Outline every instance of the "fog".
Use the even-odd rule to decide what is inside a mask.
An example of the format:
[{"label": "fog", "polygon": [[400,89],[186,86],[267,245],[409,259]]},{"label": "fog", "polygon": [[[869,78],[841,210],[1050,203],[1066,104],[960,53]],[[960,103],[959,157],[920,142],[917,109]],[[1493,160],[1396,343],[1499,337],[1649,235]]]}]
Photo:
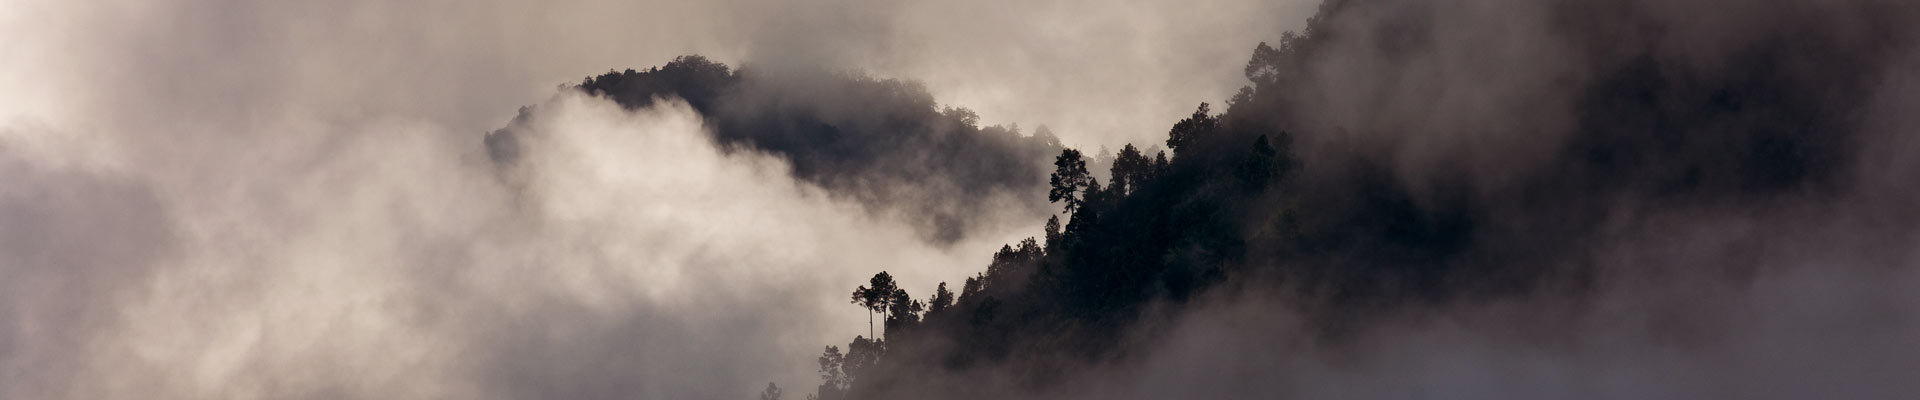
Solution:
[{"label": "fog", "polygon": [[[808,388],[818,348],[865,330],[862,310],[845,304],[845,293],[872,271],[889,270],[917,293],[968,274],[1023,231],[987,232],[950,246],[925,245],[904,225],[788,178],[779,159],[717,152],[684,105],[629,113],[601,100],[554,94],[556,85],[610,69],[647,67],[690,52],[748,64],[819,64],[924,80],[940,101],[977,108],[989,123],[1049,124],[1072,143],[1152,140],[1164,115],[1228,90],[1236,77],[1212,66],[1236,61],[1269,23],[1297,6],[1226,5],[1229,14],[1203,8],[1162,19],[1177,1],[1122,9],[1062,3],[891,6],[883,2],[266,2],[176,1],[67,2],[26,0],[0,4],[0,123],[0,260],[0,398],[739,398],[772,381],[791,388]],[[480,145],[481,133],[500,126],[518,106],[539,103],[554,111],[531,187],[503,186]],[[1103,37],[1151,21],[1155,28],[1135,37]]]},{"label": "fog", "polygon": [[[941,105],[976,109],[983,124],[1047,126],[1070,148],[1154,147],[1196,103],[1232,97],[1252,46],[1305,26],[1315,1],[1138,2],[634,1],[0,1],[0,119],[0,398],[747,398],[772,381],[800,399],[819,382],[814,356],[867,331],[868,313],[848,303],[848,291],[884,269],[918,297],[982,271],[1001,245],[1040,234],[1040,220],[1004,215],[952,242],[931,242],[914,219],[872,208],[791,174],[791,163],[771,154],[723,148],[693,108],[671,97],[637,110],[563,88],[593,73],[658,65],[692,52],[744,68],[849,70],[921,82]],[[1160,305],[1130,331],[1126,361],[1085,367],[1032,397],[1906,398],[1920,392],[1908,375],[1920,368],[1916,188],[1920,56],[1910,35],[1911,5],[1865,1],[1796,1],[1726,10],[1722,1],[1634,2],[1635,18],[1662,30],[1579,25],[1526,1],[1482,1],[1435,6],[1386,1],[1332,23],[1350,28],[1309,62],[1297,142],[1309,182],[1354,159],[1387,164],[1394,184],[1423,189],[1463,183],[1491,221],[1461,261],[1592,268],[1580,282],[1546,283],[1515,295],[1380,309],[1341,334],[1328,334],[1323,309],[1291,288],[1228,285],[1181,305]],[[1603,136],[1646,121],[1611,117],[1615,111],[1715,132],[1774,126],[1764,111],[1803,112],[1841,133],[1785,178],[1711,138],[1676,145],[1654,136]],[[1709,97],[1716,83],[1810,97],[1722,115],[1670,105],[1597,103],[1575,90],[1622,78],[1598,71],[1644,61],[1676,91]],[[528,104],[540,110],[515,167],[501,168],[481,142]],[[1389,52],[1399,33],[1379,29],[1412,18],[1428,38]],[[1832,57],[1756,72],[1738,61],[1781,61],[1806,53]],[[1652,155],[1593,167],[1578,149]],[[956,377],[984,393],[1003,388],[992,370]],[[1414,190],[1410,203],[1431,207],[1458,193]]]},{"label": "fog", "polygon": [[533,153],[540,167],[524,193],[501,186],[472,138],[422,123],[391,122],[349,127],[363,134],[337,139],[323,157],[281,154],[244,165],[200,164],[193,168],[248,170],[209,187],[159,171],[107,168],[95,171],[23,165],[9,168],[7,209],[7,398],[550,397],[736,397],[767,380],[804,378],[810,353],[863,323],[842,301],[843,284],[883,268],[918,283],[950,278],[998,243],[961,244],[945,251],[918,242],[908,227],[875,218],[786,177],[780,162],[762,157],[722,155],[706,142],[697,119],[683,106],[631,115],[602,100],[568,96],[549,103],[558,115]]},{"label": "fog", "polygon": [[[1910,294],[1920,283],[1910,228],[1890,228],[1850,216],[1819,220],[1741,215],[1664,215],[1607,243],[1595,289],[1574,289],[1557,285],[1530,294],[1495,300],[1415,305],[1371,316],[1364,328],[1330,335],[1310,303],[1273,290],[1224,290],[1157,325],[1138,328],[1154,344],[1136,361],[1101,369],[1036,398],[1163,398],[1167,396],[1313,398],[1659,398],[1904,398],[1920,391],[1908,372],[1920,367],[1915,331],[1920,331],[1920,304]],[[1800,216],[1826,214],[1818,210],[1798,210]]]},{"label": "fog", "polygon": [[[1385,307],[1330,308],[1301,287],[1238,284],[1135,329],[1148,353],[1127,364],[1105,368],[1039,397],[1133,398],[1199,397],[1318,398],[1909,398],[1920,392],[1909,371],[1920,369],[1920,305],[1911,294],[1920,288],[1920,240],[1914,196],[1917,61],[1920,55],[1911,27],[1920,10],[1907,3],[1867,1],[1783,1],[1757,5],[1718,1],[1557,3],[1482,1],[1447,3],[1357,1],[1322,27],[1336,31],[1306,64],[1298,137],[1309,179],[1342,180],[1352,157],[1387,165],[1426,210],[1464,203],[1483,208],[1468,254],[1449,262],[1548,271],[1504,295],[1409,301]],[[1469,293],[1486,288],[1456,277],[1443,283]],[[1372,284],[1389,278],[1361,277],[1354,286]]]}]

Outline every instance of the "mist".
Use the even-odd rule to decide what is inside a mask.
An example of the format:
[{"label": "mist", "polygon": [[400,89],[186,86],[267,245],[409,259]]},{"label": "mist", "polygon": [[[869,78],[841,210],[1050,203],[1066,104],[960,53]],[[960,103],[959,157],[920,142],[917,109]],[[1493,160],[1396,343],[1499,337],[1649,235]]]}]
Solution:
[{"label": "mist", "polygon": [[[1295,202],[1326,201],[1315,212],[1354,213],[1383,187],[1411,205],[1412,227],[1377,234],[1412,236],[1405,245],[1383,240],[1329,257],[1298,257],[1286,242],[1269,242],[1242,275],[1195,302],[1148,308],[1125,348],[1131,361],[1099,365],[1077,382],[1033,393],[1038,397],[1135,398],[1195,397],[1332,398],[1907,398],[1920,391],[1906,371],[1916,370],[1916,251],[1913,164],[1915,115],[1916,7],[1896,2],[1580,2],[1553,4],[1509,2],[1328,1],[1289,60],[1270,73],[1298,75],[1274,82],[1253,77],[1261,54],[1247,68],[1257,90],[1283,93],[1280,101],[1236,98],[1233,112],[1292,131],[1301,166]],[[1305,215],[1360,226],[1367,219]]]},{"label": "mist", "polygon": [[[6,181],[1,201],[0,398],[744,398],[769,381],[804,388],[819,346],[865,329],[865,313],[844,304],[845,284],[884,269],[919,288],[964,277],[1013,234],[981,231],[958,243],[925,244],[911,226],[791,178],[784,160],[720,151],[684,104],[626,111],[603,99],[556,95],[555,86],[611,69],[656,65],[677,55],[699,53],[735,62],[772,49],[790,51],[753,58],[763,65],[827,63],[884,76],[925,73],[933,93],[946,94],[1039,82],[1060,69],[1145,68],[1168,82],[1185,79],[1178,68],[1079,57],[947,71],[957,54],[930,48],[962,43],[1012,55],[1042,51],[1009,40],[982,42],[973,33],[1044,20],[1007,11],[976,11],[998,25],[919,27],[929,9],[876,10],[867,31],[841,32],[837,11],[870,8],[859,2],[814,5],[744,2],[390,2],[307,3],[8,1],[0,9],[0,80],[0,160]],[[1161,100],[1156,86],[1115,88],[1129,97],[1056,90],[1051,99],[969,97],[992,124],[1054,125],[1062,135],[1086,142],[1107,141],[1095,127],[1042,119],[1062,106],[1035,106],[1069,98],[1079,107]],[[526,104],[563,114],[549,123],[527,186],[504,185],[478,140]],[[1144,10],[1121,10],[1083,22],[1113,29],[1152,15]],[[1142,57],[1173,45],[1141,39],[1110,43]],[[838,48],[846,39],[885,40],[900,43],[855,51]],[[1204,55],[1237,59],[1241,40],[1221,43]],[[1212,86],[1189,90],[1193,100],[1232,83],[1227,73]],[[824,10],[778,25],[796,10]]]},{"label": "mist", "polygon": [[[796,399],[822,388],[821,348],[880,333],[894,346],[883,364],[844,391],[858,398],[1406,398],[1914,398],[1920,361],[1919,227],[1920,130],[1920,10],[1901,1],[1655,2],[1398,1],[1052,2],[901,3],[877,1],[237,2],[0,0],[0,136],[0,398],[750,398],[772,381]],[[1202,101],[1222,112],[1210,137],[1168,152],[1157,178],[1107,196],[1098,219],[1060,210],[1045,186],[1060,146],[1086,151],[1094,175],[1113,188],[1114,150],[1131,143],[1152,157]],[[753,77],[728,96],[583,90],[582,79],[659,66],[696,53]],[[919,299],[943,282],[963,294],[949,312],[909,331],[848,303],[848,292],[883,270]],[[796,114],[836,128],[886,121],[914,124],[820,132],[776,124]],[[1160,248],[1126,235],[1175,226]],[[489,140],[513,133],[510,160]],[[1068,233],[1042,231],[1052,215]]]},{"label": "mist", "polygon": [[[134,180],[142,172],[8,169],[22,183],[7,198],[9,235],[8,398],[104,397],[249,398],[330,397],[734,397],[767,380],[803,377],[806,357],[833,332],[850,332],[862,322],[855,313],[840,312],[839,283],[857,279],[860,270],[886,269],[919,282],[951,274],[991,246],[959,245],[944,251],[918,241],[907,226],[870,217],[857,206],[834,202],[818,189],[787,179],[780,162],[762,157],[721,155],[684,105],[632,114],[602,100],[573,96],[553,100],[562,117],[544,130],[557,133],[530,153],[542,167],[523,192],[501,185],[472,137],[407,123],[363,127],[371,134],[334,144],[324,159],[258,165],[230,190],[191,190],[192,196],[166,194],[181,189]],[[651,155],[642,159],[606,151],[610,142]]]}]

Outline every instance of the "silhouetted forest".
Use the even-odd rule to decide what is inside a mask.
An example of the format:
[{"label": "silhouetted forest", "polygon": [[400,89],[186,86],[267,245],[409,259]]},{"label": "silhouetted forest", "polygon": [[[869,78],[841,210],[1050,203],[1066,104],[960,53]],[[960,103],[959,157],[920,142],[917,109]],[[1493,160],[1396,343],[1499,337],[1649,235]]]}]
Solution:
[{"label": "silhouetted forest", "polygon": [[[1221,104],[1202,103],[1170,127],[1165,142],[1126,145],[1104,171],[1088,169],[1093,155],[1000,127],[977,128],[977,118],[962,109],[939,109],[916,84],[842,74],[797,88],[689,55],[656,69],[610,73],[582,81],[578,88],[638,108],[667,95],[683,98],[710,119],[721,142],[777,153],[793,162],[796,175],[871,202],[914,202],[873,186],[906,185],[952,198],[994,191],[1046,198],[1053,206],[1044,232],[1002,248],[976,277],[911,294],[883,271],[853,290],[851,302],[878,317],[877,331],[822,353],[816,398],[990,397],[1007,386],[972,384],[984,375],[1017,377],[1011,388],[1042,389],[1081,366],[1127,358],[1126,337],[1149,306],[1176,309],[1202,293],[1223,288],[1287,293],[1307,310],[1316,334],[1332,337],[1366,326],[1369,314],[1408,305],[1478,301],[1544,291],[1576,294],[1588,289],[1597,262],[1588,243],[1619,232],[1620,215],[1723,210],[1762,212],[1784,201],[1818,202],[1853,186],[1862,130],[1857,110],[1866,107],[1894,48],[1915,40],[1913,7],[1892,2],[1855,2],[1802,9],[1810,18],[1764,20],[1768,28],[1704,35],[1685,50],[1668,45],[1686,34],[1659,1],[1565,2],[1531,6],[1548,21],[1538,52],[1568,65],[1494,65],[1459,76],[1429,74],[1438,54],[1515,45],[1522,37],[1499,43],[1451,42],[1448,3],[1404,0],[1329,0],[1301,31],[1256,46],[1243,70],[1249,85]],[[961,201],[925,207],[941,225],[963,226],[972,210]],[[1433,86],[1496,93],[1494,98],[1453,99],[1420,89]],[[487,142],[497,160],[513,159],[512,135],[496,135]],[[1447,108],[1477,100],[1493,109],[1446,116]],[[1703,265],[1733,277],[1743,272],[1738,265]],[[1533,104],[1556,105],[1566,113],[1534,112]]]},{"label": "silhouetted forest", "polygon": [[[1841,7],[1867,25],[1838,27],[1817,18],[1700,54],[1662,53],[1659,36],[1639,34],[1660,5],[1629,2],[1570,2],[1548,7],[1566,52],[1585,61],[1586,78],[1539,90],[1571,101],[1562,138],[1538,154],[1489,156],[1541,159],[1509,179],[1491,181],[1460,164],[1436,163],[1414,175],[1401,172],[1392,153],[1351,138],[1406,138],[1430,133],[1415,131],[1351,132],[1393,124],[1344,125],[1368,119],[1408,118],[1387,112],[1347,121],[1316,116],[1336,96],[1358,106],[1403,101],[1387,90],[1364,91],[1411,77],[1390,69],[1359,84],[1326,82],[1349,54],[1364,53],[1392,64],[1435,50],[1434,9],[1445,2],[1336,0],[1325,3],[1303,31],[1257,46],[1243,71],[1250,84],[1220,108],[1204,103],[1168,130],[1167,154],[1141,154],[1133,144],[1119,150],[1109,171],[1087,171],[1083,153],[1065,148],[1056,158],[1048,195],[1061,209],[1042,235],[1001,249],[986,270],[949,295],[944,286],[924,302],[901,291],[886,308],[885,339],[857,338],[843,350],[829,346],[821,359],[819,398],[903,398],[936,393],[964,398],[992,394],[967,383],[968,370],[1017,370],[1015,387],[1040,388],[1081,366],[1127,357],[1122,338],[1150,304],[1180,305],[1198,293],[1229,285],[1293,291],[1326,336],[1364,325],[1370,312],[1415,303],[1471,301],[1543,290],[1579,293],[1594,270],[1587,248],[1624,203],[1653,211],[1766,206],[1783,198],[1820,200],[1847,184],[1855,156],[1856,109],[1864,107],[1893,41],[1911,41],[1915,32],[1901,23],[1911,8],[1877,4]],[[1711,58],[1723,64],[1700,62],[1682,56]]]}]

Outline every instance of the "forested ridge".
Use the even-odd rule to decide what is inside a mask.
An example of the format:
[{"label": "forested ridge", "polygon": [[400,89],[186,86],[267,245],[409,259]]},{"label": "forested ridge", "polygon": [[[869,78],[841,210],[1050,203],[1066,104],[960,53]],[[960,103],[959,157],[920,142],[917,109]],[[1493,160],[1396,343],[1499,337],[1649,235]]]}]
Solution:
[{"label": "forested ridge", "polygon": [[[1573,66],[1491,65],[1544,72],[1485,71],[1463,78],[1422,75],[1448,51],[1516,45],[1448,42],[1446,2],[1382,0],[1329,0],[1301,31],[1256,46],[1243,69],[1248,85],[1221,104],[1202,103],[1168,128],[1164,143],[1130,143],[1113,154],[1105,171],[1088,167],[1095,155],[1062,146],[1048,134],[1024,135],[1015,127],[978,127],[978,117],[963,109],[938,107],[916,83],[835,73],[804,88],[783,87],[693,55],[653,69],[614,72],[586,79],[574,88],[639,109],[666,95],[683,99],[708,118],[718,142],[776,153],[792,162],[794,175],[867,201],[922,204],[884,187],[913,185],[947,199],[924,207],[940,238],[956,238],[977,208],[964,194],[1005,192],[1033,200],[1046,220],[1044,233],[1004,246],[975,277],[932,288],[902,288],[884,271],[857,285],[848,300],[877,318],[871,333],[825,349],[818,360],[821,381],[810,398],[990,397],[1009,388],[1040,391],[1083,366],[1126,361],[1141,319],[1169,314],[1211,290],[1256,290],[1298,300],[1316,334],[1334,338],[1367,325],[1370,314],[1412,305],[1466,303],[1546,292],[1574,296],[1591,288],[1604,261],[1592,244],[1646,230],[1669,215],[1730,212],[1769,215],[1793,205],[1826,202],[1854,192],[1865,133],[1857,110],[1867,107],[1893,48],[1913,41],[1912,6],[1863,0],[1823,9],[1812,19],[1709,38],[1683,53],[1661,45],[1675,36],[1659,2],[1562,2],[1529,8],[1553,23],[1540,52]],[[1492,99],[1413,98],[1429,85],[1500,92]],[[495,133],[486,142],[496,161],[511,162],[512,134]],[[1492,104],[1455,120],[1442,113],[1467,99]],[[1747,272],[1739,261],[1701,266],[1712,274],[1737,277]],[[987,376],[1014,377],[1010,383],[976,384]],[[1860,23],[1828,24],[1838,14]],[[1532,83],[1501,87],[1508,78]]]}]

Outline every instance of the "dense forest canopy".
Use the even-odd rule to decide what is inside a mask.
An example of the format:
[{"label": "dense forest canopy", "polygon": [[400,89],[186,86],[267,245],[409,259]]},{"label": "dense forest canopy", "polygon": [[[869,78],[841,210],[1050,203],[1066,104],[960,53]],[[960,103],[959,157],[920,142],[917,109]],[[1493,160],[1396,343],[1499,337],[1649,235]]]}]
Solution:
[{"label": "dense forest canopy", "polygon": [[[1403,0],[1328,0],[1302,30],[1256,46],[1242,70],[1249,84],[1222,104],[1199,103],[1189,117],[1171,124],[1164,143],[1130,143],[1110,155],[1063,147],[1043,131],[1027,137],[1014,128],[978,127],[978,117],[963,109],[939,107],[917,83],[844,73],[805,73],[806,79],[773,79],[690,55],[645,71],[627,70],[588,78],[573,88],[640,109],[664,98],[681,98],[706,117],[719,143],[776,154],[792,163],[793,175],[871,204],[899,206],[925,217],[938,240],[959,237],[971,216],[1003,212],[982,207],[1031,207],[1020,215],[1046,220],[1045,231],[1002,248],[983,271],[952,288],[899,288],[885,271],[852,292],[851,301],[880,320],[878,329],[822,354],[817,398],[990,397],[1009,391],[1045,392],[1084,366],[1125,361],[1154,336],[1137,332],[1208,292],[1251,292],[1286,298],[1311,321],[1303,334],[1338,340],[1399,309],[1544,296],[1576,297],[1604,288],[1621,267],[1603,253],[1606,244],[1688,223],[1693,215],[1740,215],[1772,228],[1809,218],[1848,218],[1820,206],[1881,190],[1861,162],[1878,138],[1863,119],[1898,50],[1915,44],[1914,7],[1896,1],[1776,1],[1781,10],[1746,16],[1737,2],[1487,2],[1467,4]],[[1714,254],[1687,271],[1732,279],[1753,274],[1756,262],[1737,254]],[[1851,226],[1881,235],[1911,236],[1912,208],[1869,211],[1902,223]],[[486,139],[496,163],[513,163],[517,131],[511,125]],[[1765,246],[1773,235],[1734,238],[1733,249]],[[1027,201],[982,203],[991,194]],[[1707,12],[1707,3],[1731,12]]]}]

